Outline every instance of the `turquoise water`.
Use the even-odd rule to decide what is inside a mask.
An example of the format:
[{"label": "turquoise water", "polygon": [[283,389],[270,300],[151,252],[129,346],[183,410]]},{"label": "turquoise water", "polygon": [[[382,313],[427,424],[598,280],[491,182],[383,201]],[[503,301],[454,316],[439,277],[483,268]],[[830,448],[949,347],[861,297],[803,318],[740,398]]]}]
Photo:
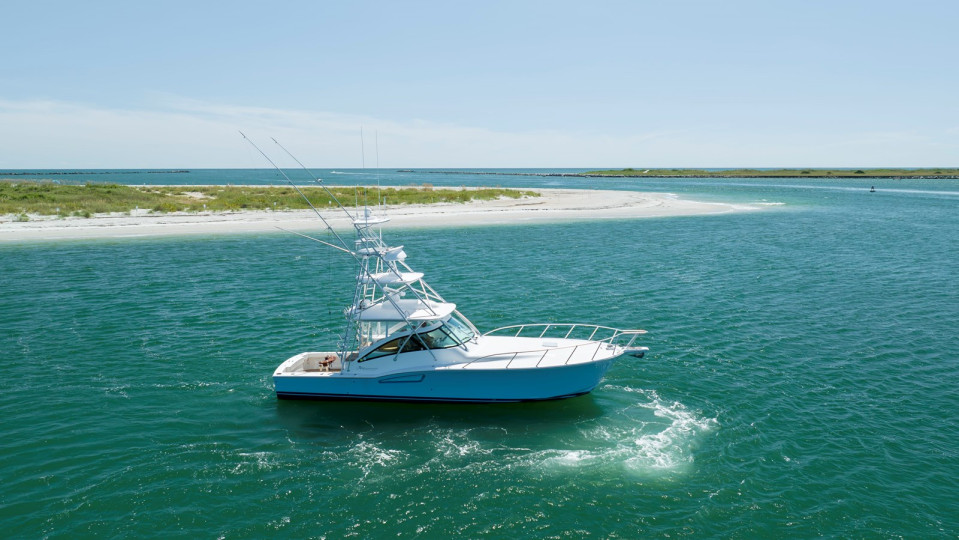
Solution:
[{"label": "turquoise water", "polygon": [[[410,264],[483,329],[530,321],[585,322],[646,329],[647,358],[620,360],[589,396],[556,402],[487,406],[301,402],[277,402],[270,379],[274,366],[294,353],[335,343],[341,308],[349,302],[351,269],[337,253],[285,234],[0,244],[0,313],[1,523],[7,537],[387,537],[444,538],[453,534],[510,538],[651,537],[860,537],[953,538],[959,535],[959,421],[959,332],[959,185],[949,181],[890,181],[855,183],[767,180],[604,182],[622,189],[669,191],[698,199],[767,204],[765,211],[729,215],[562,224],[387,231],[387,239],[406,245]],[[585,187],[585,179],[414,175],[409,183]]]}]

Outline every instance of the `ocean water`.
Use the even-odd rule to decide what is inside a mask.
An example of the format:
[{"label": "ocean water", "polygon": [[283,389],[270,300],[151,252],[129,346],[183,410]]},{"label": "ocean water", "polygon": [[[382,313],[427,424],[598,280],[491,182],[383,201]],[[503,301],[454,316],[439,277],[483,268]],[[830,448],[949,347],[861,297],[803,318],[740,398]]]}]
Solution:
[{"label": "ocean water", "polygon": [[[669,191],[688,198],[753,204],[764,210],[716,216],[386,231],[387,239],[406,246],[408,261],[482,329],[522,322],[586,322],[647,330],[645,359],[621,359],[591,395],[555,402],[485,406],[277,401],[272,391],[271,370],[289,355],[335,344],[343,307],[350,301],[352,268],[337,252],[286,234],[0,244],[0,426],[0,523],[7,538],[135,537],[444,538],[451,536],[506,538],[776,538],[780,537],[955,538],[959,533],[959,285],[959,185],[955,181],[625,180],[407,173],[382,184],[561,186]],[[208,171],[182,183],[228,183],[231,171]],[[372,172],[346,170],[369,184]],[[255,183],[255,171],[231,183]]]}]

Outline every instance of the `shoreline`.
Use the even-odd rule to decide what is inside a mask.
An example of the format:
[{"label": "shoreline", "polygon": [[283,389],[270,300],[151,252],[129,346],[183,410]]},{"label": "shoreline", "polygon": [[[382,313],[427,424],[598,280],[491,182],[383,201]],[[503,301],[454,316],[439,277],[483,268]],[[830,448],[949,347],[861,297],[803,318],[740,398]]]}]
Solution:
[{"label": "shoreline", "polygon": [[921,174],[873,173],[865,172],[861,174],[845,171],[837,173],[817,171],[816,169],[783,169],[791,174],[730,174],[722,172],[683,173],[669,174],[658,172],[633,171],[628,173],[625,171],[568,173],[556,172],[511,172],[444,170],[424,170],[402,169],[397,173],[439,174],[454,175],[521,176],[587,178],[639,178],[672,179],[791,179],[799,178],[814,179],[880,179],[903,180],[913,179],[920,180],[940,180],[959,179],[958,174]]},{"label": "shoreline", "polygon": [[[759,210],[761,206],[705,202],[681,199],[672,194],[628,191],[557,189],[535,189],[541,197],[388,207],[376,213],[391,219],[382,228],[418,228],[505,225],[540,223],[707,215]],[[259,210],[253,211],[152,214],[142,210],[142,215],[116,214],[89,217],[35,218],[25,222],[0,221],[0,243],[84,239],[233,234],[274,232],[283,229],[302,232],[323,230],[324,226],[312,210],[296,210],[280,211]],[[321,214],[336,230],[349,230],[352,226],[340,210],[322,209]]]}]

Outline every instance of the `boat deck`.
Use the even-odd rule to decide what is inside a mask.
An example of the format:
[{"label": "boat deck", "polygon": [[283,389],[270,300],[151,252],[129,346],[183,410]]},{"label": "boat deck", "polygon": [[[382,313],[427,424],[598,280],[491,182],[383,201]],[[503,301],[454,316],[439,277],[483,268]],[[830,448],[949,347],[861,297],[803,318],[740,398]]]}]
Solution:
[{"label": "boat deck", "polygon": [[342,361],[336,353],[330,352],[303,352],[289,359],[278,367],[275,374],[314,373],[340,372],[342,369]]}]

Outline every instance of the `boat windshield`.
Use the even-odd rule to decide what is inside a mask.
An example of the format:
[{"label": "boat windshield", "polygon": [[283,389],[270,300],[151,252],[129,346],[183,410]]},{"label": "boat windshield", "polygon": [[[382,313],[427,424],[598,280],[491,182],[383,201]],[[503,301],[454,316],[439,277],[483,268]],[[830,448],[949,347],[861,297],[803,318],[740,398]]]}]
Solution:
[{"label": "boat windshield", "polygon": [[429,349],[438,349],[454,347],[461,345],[472,339],[473,335],[472,331],[462,323],[454,318],[450,318],[442,325],[428,332],[417,334]]},{"label": "boat windshield", "polygon": [[474,332],[465,324],[454,317],[450,317],[446,322],[446,327],[460,343],[464,343],[470,340],[474,337]]}]

